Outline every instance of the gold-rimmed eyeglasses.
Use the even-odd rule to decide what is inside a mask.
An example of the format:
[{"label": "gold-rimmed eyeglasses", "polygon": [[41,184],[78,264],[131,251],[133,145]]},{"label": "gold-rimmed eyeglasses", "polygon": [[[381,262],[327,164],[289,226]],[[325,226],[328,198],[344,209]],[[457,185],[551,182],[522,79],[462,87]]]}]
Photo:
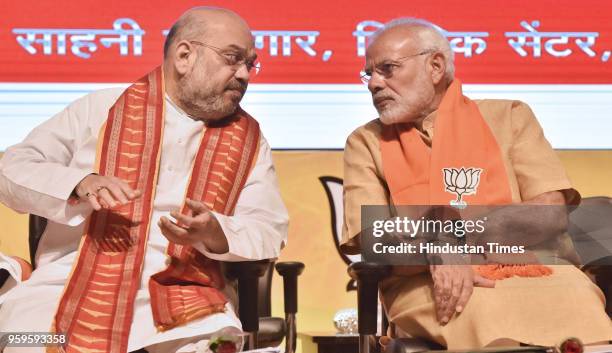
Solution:
[{"label": "gold-rimmed eyeglasses", "polygon": [[256,59],[248,59],[242,54],[236,51],[230,50],[224,50],[215,46],[210,45],[205,43],[193,40],[191,40],[188,42],[205,47],[210,49],[223,58],[227,65],[231,67],[236,71],[244,64],[249,73],[257,75],[261,70],[261,66],[260,62]]},{"label": "gold-rimmed eyeglasses", "polygon": [[[375,65],[373,71],[387,79],[393,76],[394,71],[401,67],[402,64],[409,59],[413,58],[427,54],[433,53],[433,50],[425,50],[418,53],[406,56],[393,60],[386,60],[380,63]],[[363,83],[367,85],[372,77],[372,70],[365,69],[360,71],[360,78]]]}]

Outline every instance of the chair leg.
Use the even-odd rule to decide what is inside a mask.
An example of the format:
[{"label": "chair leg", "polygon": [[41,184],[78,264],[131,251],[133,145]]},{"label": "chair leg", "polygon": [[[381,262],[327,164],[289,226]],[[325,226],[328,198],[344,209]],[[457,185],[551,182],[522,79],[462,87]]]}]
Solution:
[{"label": "chair leg", "polygon": [[376,335],[366,334],[360,334],[359,339],[359,353],[370,353],[371,351],[371,341],[375,341]]},{"label": "chair leg", "polygon": [[287,329],[286,343],[285,352],[290,353],[295,352],[296,348],[296,339],[297,335],[296,328],[296,318],[294,313],[286,313],[285,318],[286,325]]},{"label": "chair leg", "polygon": [[248,335],[247,349],[252,350],[257,348],[257,336],[259,329],[258,306],[258,292],[257,287],[258,281],[258,277],[244,277],[238,279],[239,289],[238,293],[239,297],[239,316],[242,323],[243,329]]},{"label": "chair leg", "polygon": [[379,265],[372,263],[361,262],[351,263],[348,269],[349,274],[357,283],[358,316],[359,348],[360,353],[370,353],[371,349],[370,341],[375,342],[375,338],[377,330],[378,292],[378,285],[380,281],[390,273],[391,268],[388,266]]},{"label": "chair leg", "polygon": [[226,274],[229,279],[238,279],[238,313],[244,332],[248,334],[247,350],[252,350],[257,348],[257,334],[259,330],[258,303],[258,283],[259,279],[265,272],[269,266],[270,260],[262,260],[258,261],[254,261],[234,262],[226,263]]},{"label": "chair leg", "polygon": [[253,350],[257,348],[257,332],[248,332],[247,350]]}]

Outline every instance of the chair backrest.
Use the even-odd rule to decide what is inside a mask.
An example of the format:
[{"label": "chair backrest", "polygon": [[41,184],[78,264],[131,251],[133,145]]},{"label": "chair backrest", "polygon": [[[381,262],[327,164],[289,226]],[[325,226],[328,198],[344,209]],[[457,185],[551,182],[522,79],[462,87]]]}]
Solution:
[{"label": "chair backrest", "polygon": [[37,248],[43,233],[45,229],[47,224],[47,220],[46,218],[30,214],[29,219],[29,238],[28,236],[29,243],[29,247],[30,261],[33,268],[36,268],[35,259]]},{"label": "chair backrest", "polygon": [[274,272],[274,261],[270,261],[266,270],[265,274],[259,278],[258,289],[258,307],[259,317],[271,317],[271,289],[272,279]]},{"label": "chair backrest", "polygon": [[343,253],[340,249],[340,243],[342,235],[343,209],[344,208],[342,196],[343,192],[343,179],[331,176],[321,176],[319,179],[323,186],[327,196],[330,207],[332,232],[333,240],[338,254],[347,265],[349,265],[354,262],[362,261],[361,255],[348,255]]},{"label": "chair backrest", "polygon": [[[349,266],[351,263],[363,261],[361,255],[351,255],[345,254],[341,251],[340,246],[342,232],[344,208],[343,201],[343,179],[332,176],[321,176],[319,179],[326,193],[330,208],[332,237],[338,254],[344,262]],[[350,279],[346,286],[346,292],[350,291],[357,290],[356,283],[354,280]]]},{"label": "chair backrest", "polygon": [[[264,275],[259,279],[258,288],[258,305],[259,317],[267,317],[271,316],[271,287],[274,270],[274,262],[271,260]],[[29,246],[30,260],[34,269],[36,267],[35,260],[36,252],[41,238],[47,224],[47,219],[36,215],[30,214],[29,219]]]}]

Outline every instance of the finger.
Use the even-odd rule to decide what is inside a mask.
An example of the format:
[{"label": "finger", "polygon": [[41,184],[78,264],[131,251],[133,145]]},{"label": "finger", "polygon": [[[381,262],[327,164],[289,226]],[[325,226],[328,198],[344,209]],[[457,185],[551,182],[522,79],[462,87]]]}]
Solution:
[{"label": "finger", "polygon": [[101,189],[97,191],[98,195],[99,198],[105,202],[110,207],[108,208],[112,208],[116,206],[116,201],[110,193],[107,188],[101,188]]},{"label": "finger", "polygon": [[445,304],[444,295],[444,278],[445,276],[442,270],[441,266],[431,266],[430,271],[432,275],[433,284],[433,296],[435,307],[435,312],[437,320],[440,321],[442,316],[443,308]]},{"label": "finger", "polygon": [[381,345],[383,351],[384,351],[391,341],[391,338],[387,336],[381,336],[379,340],[379,344]]},{"label": "finger", "polygon": [[444,291],[443,290],[443,279],[442,277],[438,275],[434,280],[434,299],[436,310],[436,317],[438,321],[441,319],[444,302],[443,295]]},{"label": "finger", "polygon": [[181,238],[176,236],[166,227],[162,224],[160,222],[160,228],[161,232],[166,238],[168,242],[170,242],[181,245],[187,245],[187,244],[184,239]]},{"label": "finger", "polygon": [[93,208],[94,210],[98,211],[102,209],[102,207],[98,201],[96,194],[90,193],[87,196],[87,198],[90,204]]},{"label": "finger", "polygon": [[163,216],[159,218],[161,219],[162,225],[172,232],[175,236],[180,237],[185,237],[187,236],[189,232],[185,229],[181,227],[180,227],[169,219]]},{"label": "finger", "polygon": [[442,277],[440,281],[440,286],[438,292],[438,301],[439,305],[437,307],[437,318],[439,322],[442,322],[446,309],[448,302],[448,298],[450,295],[450,281],[447,276]]},{"label": "finger", "polygon": [[129,200],[132,200],[140,196],[141,196],[141,191],[132,189],[128,183],[118,178],[114,178],[114,180],[118,186],[126,196]]},{"label": "finger", "polygon": [[165,236],[171,241],[181,244],[185,244],[189,241],[188,236],[188,231],[178,226],[171,221],[165,217],[161,217],[159,222],[160,228]]},{"label": "finger", "polygon": [[193,211],[194,215],[195,215],[208,211],[208,209],[203,203],[189,199],[186,199],[186,205]]},{"label": "finger", "polygon": [[473,292],[473,284],[468,280],[464,280],[463,283],[461,294],[456,304],[456,312],[461,313],[464,309],[468,302]]},{"label": "finger", "polygon": [[173,211],[169,214],[177,220],[177,225],[184,228],[189,228],[193,226],[194,225],[195,219],[194,218],[180,213],[176,211]]},{"label": "finger", "polygon": [[106,201],[98,196],[97,199],[97,200],[103,209],[109,209],[110,207]]},{"label": "finger", "polygon": [[449,322],[455,312],[457,303],[462,292],[463,286],[463,278],[458,278],[453,281],[451,289],[451,296],[442,319],[442,323],[445,324]]},{"label": "finger", "polygon": [[160,221],[159,224],[158,222],[162,235],[164,235],[168,241],[176,244],[185,245],[188,243],[181,237],[176,236],[171,230]]},{"label": "finger", "polygon": [[454,281],[452,277],[447,275],[444,284],[442,297],[443,299],[443,305],[442,303],[439,319],[440,324],[446,324],[450,319],[449,312],[455,308],[451,308],[451,304],[453,289]]},{"label": "finger", "polygon": [[445,299],[443,298],[441,290],[437,290],[439,291],[435,291],[434,296],[435,312],[437,321],[440,322],[442,317],[444,308],[443,309]]},{"label": "finger", "polygon": [[160,228],[162,235],[164,235],[168,241],[174,243],[182,245],[185,244],[185,240],[181,237],[178,236],[172,232],[169,228],[164,222],[160,220],[158,224]]},{"label": "finger", "polygon": [[123,205],[127,204],[128,200],[127,195],[126,195],[118,184],[109,183],[108,186],[103,187],[108,190],[114,199],[118,201],[119,203]]},{"label": "finger", "polygon": [[474,286],[481,287],[494,288],[496,284],[497,283],[493,280],[485,278],[475,273],[474,278]]}]

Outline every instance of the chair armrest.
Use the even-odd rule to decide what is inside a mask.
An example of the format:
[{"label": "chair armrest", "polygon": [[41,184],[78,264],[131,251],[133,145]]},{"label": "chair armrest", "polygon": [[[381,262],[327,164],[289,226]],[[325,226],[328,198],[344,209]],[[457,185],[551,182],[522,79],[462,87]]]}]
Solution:
[{"label": "chair armrest", "polygon": [[421,352],[438,351],[442,351],[446,348],[434,342],[418,338],[397,338],[391,340],[385,350],[385,353],[408,353]]},{"label": "chair armrest", "polygon": [[262,276],[265,272],[269,264],[275,260],[271,259],[263,259],[265,260],[251,261],[225,262],[226,275],[229,279],[252,278],[250,277],[258,278]]},{"label": "chair armrest", "polygon": [[358,291],[358,330],[360,335],[375,335],[377,331],[378,291],[378,286],[380,281],[391,273],[391,267],[387,265],[381,265],[373,263],[361,262],[354,262],[348,268],[348,273],[357,283]]},{"label": "chair armrest", "polygon": [[275,265],[275,267],[279,275],[283,277],[284,295],[284,306],[286,314],[293,314],[297,313],[297,277],[303,272],[305,265],[300,262],[280,262]]},{"label": "chair armrest", "polygon": [[269,258],[268,260],[233,262],[229,262],[225,263],[226,275],[229,279],[238,279],[238,305],[239,317],[245,332],[257,332],[259,328],[258,307],[258,281],[259,277],[263,276],[271,261]]},{"label": "chair armrest", "polygon": [[296,325],[296,316],[298,303],[297,294],[297,277],[303,272],[305,265],[300,262],[280,262],[275,265],[275,267],[279,275],[283,277],[284,295],[284,300],[285,318],[287,335],[285,343],[285,353],[294,353],[296,349],[297,332]]},{"label": "chair armrest", "polygon": [[8,271],[4,269],[0,269],[0,288],[2,287],[10,275]]},{"label": "chair armrest", "polygon": [[260,328],[258,334],[258,348],[264,348],[276,346],[279,346],[285,337],[287,330],[286,323],[284,319],[276,317],[259,317],[259,324]]},{"label": "chair armrest", "polygon": [[[10,257],[17,262],[20,267],[21,273],[21,281],[25,281],[29,279],[32,273],[33,269],[31,264],[19,257],[15,256]],[[0,288],[3,286],[10,276],[9,270],[4,269],[0,269]]]}]

